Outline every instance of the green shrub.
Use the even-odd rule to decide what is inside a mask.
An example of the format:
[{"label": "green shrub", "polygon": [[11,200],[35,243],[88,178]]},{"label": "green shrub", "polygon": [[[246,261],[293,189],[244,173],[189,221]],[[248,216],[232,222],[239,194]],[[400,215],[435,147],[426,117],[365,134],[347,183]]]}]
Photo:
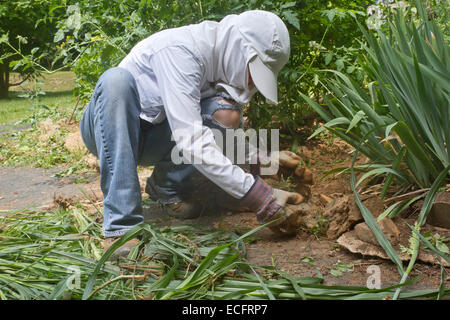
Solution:
[{"label": "green shrub", "polygon": [[[326,91],[323,96],[327,107],[322,107],[306,95],[301,95],[327,122],[324,126],[318,129],[313,135],[327,129],[336,134],[355,148],[350,181],[356,203],[362,214],[365,221],[388,256],[397,266],[401,277],[400,284],[404,284],[413,268],[419,252],[420,240],[437,255],[448,262],[448,256],[436,248],[419,233],[430,211],[439,187],[450,179],[450,151],[448,147],[450,140],[450,107],[449,103],[450,85],[450,47],[442,31],[418,0],[414,9],[398,9],[391,13],[391,19],[386,28],[379,29],[375,35],[360,26],[367,43],[364,47],[366,52],[362,57],[362,65],[368,76],[369,83],[367,88],[361,88],[355,81],[338,71],[325,71],[332,76],[324,84]],[[372,214],[362,202],[357,191],[358,184],[365,180],[380,175],[387,175],[381,194],[383,198],[394,178],[408,187],[413,186],[430,189],[416,197],[394,203],[376,219],[380,220],[387,216],[393,217],[419,198],[425,198],[414,227],[410,226],[412,230],[408,252],[411,256],[408,266],[404,269],[401,259],[376,222]],[[372,164],[359,166],[368,170],[357,183],[354,171],[354,164],[359,151],[371,159]],[[398,288],[392,299],[397,299],[402,289]]]},{"label": "green shrub", "polygon": [[385,32],[380,30],[374,34],[361,27],[368,45],[364,47],[366,52],[362,57],[363,67],[368,77],[368,84],[366,88],[362,88],[352,79],[338,71],[326,70],[330,77],[324,84],[327,91],[323,96],[327,106],[322,107],[305,95],[302,95],[327,123],[316,131],[315,134],[327,129],[335,133],[377,164],[385,166],[386,170],[376,169],[378,174],[387,172],[398,181],[424,188],[430,187],[440,173],[447,169],[450,163],[450,151],[448,147],[450,140],[450,107],[449,103],[450,87],[450,48],[441,29],[437,27],[434,21],[429,19],[426,10],[419,4],[416,17],[413,10],[398,10],[394,12]]},{"label": "green shrub", "polygon": [[87,102],[100,75],[109,68],[117,65],[137,42],[154,33],[163,29],[209,20],[217,21],[229,14],[237,14],[246,10],[259,9],[271,11],[277,14],[285,21],[291,36],[291,57],[289,63],[279,76],[281,104],[276,108],[266,104],[259,94],[247,110],[246,115],[251,126],[255,128],[280,128],[286,133],[294,135],[298,129],[313,112],[299,97],[300,92],[318,94],[319,75],[316,71],[326,66],[352,73],[357,76],[359,68],[354,53],[361,49],[355,39],[362,34],[356,27],[354,17],[363,22],[365,7],[371,2],[364,0],[350,1],[346,0],[324,1],[309,0],[299,1],[238,0],[226,1],[147,1],[116,0],[112,1],[100,0],[86,1],[66,1],[66,16],[60,17],[59,28],[54,40],[60,49],[60,56],[66,57],[66,61],[75,61],[73,69],[77,76],[77,85],[76,94]]}]

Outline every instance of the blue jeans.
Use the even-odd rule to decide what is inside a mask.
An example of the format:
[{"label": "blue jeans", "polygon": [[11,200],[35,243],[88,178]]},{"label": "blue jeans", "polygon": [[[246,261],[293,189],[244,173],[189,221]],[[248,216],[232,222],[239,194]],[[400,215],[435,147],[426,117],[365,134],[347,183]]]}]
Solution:
[{"label": "blue jeans", "polygon": [[[171,138],[171,130],[166,120],[159,124],[152,124],[140,119],[141,108],[139,96],[135,80],[127,70],[120,68],[111,68],[104,73],[97,82],[93,95],[83,114],[80,125],[81,135],[88,150],[98,157],[100,163],[101,189],[103,193],[103,204],[104,210],[103,233],[105,237],[121,236],[128,230],[138,224],[143,223],[141,192],[137,172],[137,165],[155,166],[152,176],[148,181],[146,190],[150,195],[152,199],[165,203],[181,202],[180,191],[193,175],[199,175],[198,171],[190,164],[174,165],[170,159],[171,150],[175,145]],[[202,116],[204,125],[224,131],[225,127],[213,119],[212,114],[219,109],[229,109],[240,110],[236,106],[218,103],[227,95],[223,95],[201,100],[201,107]]]}]

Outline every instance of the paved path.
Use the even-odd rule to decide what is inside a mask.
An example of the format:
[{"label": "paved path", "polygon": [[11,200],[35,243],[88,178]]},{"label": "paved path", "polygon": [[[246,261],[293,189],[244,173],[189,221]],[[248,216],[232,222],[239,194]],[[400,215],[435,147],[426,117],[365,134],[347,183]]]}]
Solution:
[{"label": "paved path", "polygon": [[85,192],[99,192],[99,178],[95,175],[90,176],[87,183],[75,184],[72,178],[62,178],[54,177],[54,174],[62,169],[50,169],[19,167],[0,167],[0,210],[11,210],[27,208],[38,208],[52,202],[55,195],[66,197],[79,196],[83,197],[83,193],[80,191],[80,187]]},{"label": "paved path", "polygon": [[9,133],[12,131],[20,131],[25,130],[31,128],[31,125],[29,124],[17,124],[14,122],[10,123],[4,124],[0,124],[0,135],[4,134]]}]

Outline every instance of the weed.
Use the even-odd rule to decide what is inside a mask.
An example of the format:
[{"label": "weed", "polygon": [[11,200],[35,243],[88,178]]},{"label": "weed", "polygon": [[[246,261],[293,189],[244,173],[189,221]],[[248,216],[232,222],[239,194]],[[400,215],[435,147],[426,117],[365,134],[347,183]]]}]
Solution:
[{"label": "weed", "polygon": [[295,192],[295,185],[293,181],[293,177],[292,176],[288,176],[286,179],[283,175],[281,175],[278,183],[278,187],[281,189],[291,192]]},{"label": "weed", "polygon": [[441,237],[438,233],[432,234],[430,233],[432,232],[427,232],[422,235],[435,246],[437,250],[441,251],[441,252],[446,254],[450,254],[450,253],[448,246],[444,243],[450,241],[450,238]]},{"label": "weed", "polygon": [[314,266],[314,263],[315,259],[311,257],[307,256],[305,256],[300,259],[301,262],[307,264],[311,266]]},{"label": "weed", "polygon": [[[89,172],[89,168],[85,157],[88,152],[83,149],[71,152],[66,148],[64,140],[69,132],[61,120],[67,118],[67,112],[62,112],[56,109],[43,109],[24,121],[31,124],[31,128],[23,131],[7,133],[0,136],[0,165],[5,166],[31,166],[44,168],[63,167],[60,172],[56,173],[56,176],[61,177],[69,176]],[[45,126],[41,125],[43,120],[47,118]]]},{"label": "weed", "polygon": [[312,228],[310,232],[318,239],[325,234],[328,228],[329,222],[327,218],[319,211],[317,211],[316,216],[316,222]]},{"label": "weed", "polygon": [[[9,94],[10,98],[4,100],[0,100],[0,124],[16,122],[21,121],[30,117],[35,113],[39,113],[41,109],[50,108],[58,108],[65,111],[72,110],[75,102],[72,92],[74,85],[74,74],[71,72],[58,72],[51,75],[46,75],[43,79],[44,84],[40,87],[45,90],[45,94],[41,91],[36,91],[34,96],[30,95],[31,88],[29,83],[25,83],[18,87],[13,89]],[[18,77],[14,73],[11,77],[14,79]]]},{"label": "weed", "polygon": [[349,272],[353,272],[354,268],[354,265],[352,264],[348,264],[344,262],[340,261],[339,261],[334,265],[335,267],[335,269],[331,269],[330,272],[333,276],[338,277],[342,276],[344,273]]}]

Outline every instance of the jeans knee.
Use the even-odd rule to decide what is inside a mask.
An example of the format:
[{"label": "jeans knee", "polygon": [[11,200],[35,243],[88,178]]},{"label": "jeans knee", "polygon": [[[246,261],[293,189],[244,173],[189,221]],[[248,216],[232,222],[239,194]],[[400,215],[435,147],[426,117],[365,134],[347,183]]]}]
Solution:
[{"label": "jeans knee", "polygon": [[133,77],[130,72],[122,68],[117,67],[106,70],[102,75],[99,80],[102,89],[102,93],[106,94],[110,97],[119,98],[127,98],[130,94],[133,95],[137,92],[136,89],[135,81]]},{"label": "jeans knee", "polygon": [[240,112],[238,110],[230,109],[219,109],[212,115],[213,119],[222,125],[228,128],[233,129],[239,128],[241,120]]}]

